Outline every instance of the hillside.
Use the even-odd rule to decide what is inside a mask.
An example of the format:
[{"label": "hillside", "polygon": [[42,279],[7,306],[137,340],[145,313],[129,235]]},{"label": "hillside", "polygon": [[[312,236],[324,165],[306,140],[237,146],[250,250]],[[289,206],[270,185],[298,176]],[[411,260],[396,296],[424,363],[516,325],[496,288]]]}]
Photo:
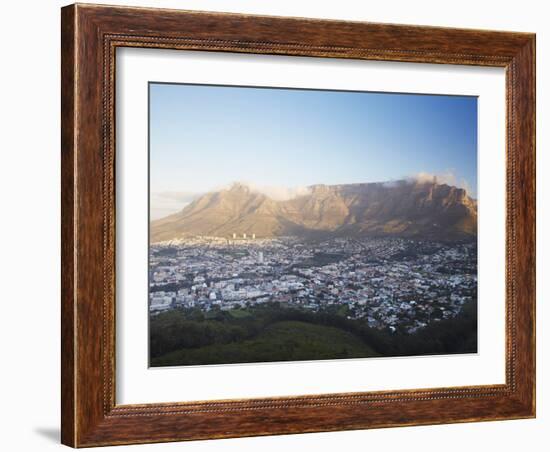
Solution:
[{"label": "hillside", "polygon": [[467,302],[457,317],[433,323],[411,335],[400,330],[393,332],[371,328],[362,320],[349,319],[336,310],[319,312],[282,308],[276,304],[267,304],[247,308],[243,310],[201,312],[195,309],[181,309],[164,312],[150,318],[150,363],[151,367],[166,366],[285,361],[349,358],[365,358],[379,356],[409,356],[435,354],[473,353],[477,352],[477,302]]},{"label": "hillside", "polygon": [[473,238],[477,233],[477,203],[461,188],[433,182],[418,182],[406,180],[388,183],[370,183],[335,185],[316,185],[309,187],[308,193],[289,200],[277,201],[238,182],[227,189],[205,194],[177,213],[151,223],[151,241],[156,242],[197,235],[228,237],[254,234],[258,238],[295,235],[309,237],[318,235],[385,236],[425,237],[451,240]]},{"label": "hillside", "polygon": [[151,366],[199,365],[217,363],[236,363],[309,360],[314,359],[359,358],[378,356],[376,352],[355,335],[334,327],[314,324],[297,321],[283,321],[269,325],[266,329],[256,336],[247,340],[220,344],[214,344],[193,349],[182,349],[151,359]]}]

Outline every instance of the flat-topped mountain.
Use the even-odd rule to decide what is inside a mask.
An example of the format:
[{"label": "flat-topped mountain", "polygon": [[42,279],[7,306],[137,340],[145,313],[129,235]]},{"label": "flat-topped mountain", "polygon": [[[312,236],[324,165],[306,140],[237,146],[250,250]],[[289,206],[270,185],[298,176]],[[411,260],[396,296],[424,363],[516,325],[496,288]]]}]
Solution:
[{"label": "flat-topped mountain", "polygon": [[235,183],[230,188],[205,194],[186,206],[183,210],[167,217],[151,222],[151,241],[156,242],[197,235],[227,237],[255,234],[257,238],[284,236],[296,236],[313,237],[318,235],[373,236],[396,236],[452,240],[475,238],[477,234],[477,202],[468,196],[464,189],[439,183],[404,180],[386,183],[367,183],[336,185],[315,185],[308,188],[307,193],[288,200],[281,201],[275,200],[241,183]]}]

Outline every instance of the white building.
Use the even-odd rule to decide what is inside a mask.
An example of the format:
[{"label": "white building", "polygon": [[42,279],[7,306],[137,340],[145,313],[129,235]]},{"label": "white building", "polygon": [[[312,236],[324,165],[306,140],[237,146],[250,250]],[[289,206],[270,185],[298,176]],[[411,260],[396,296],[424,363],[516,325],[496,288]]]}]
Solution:
[{"label": "white building", "polygon": [[172,301],[172,297],[162,296],[164,297],[159,297],[151,298],[149,310],[152,312],[158,312],[165,311],[171,308]]}]

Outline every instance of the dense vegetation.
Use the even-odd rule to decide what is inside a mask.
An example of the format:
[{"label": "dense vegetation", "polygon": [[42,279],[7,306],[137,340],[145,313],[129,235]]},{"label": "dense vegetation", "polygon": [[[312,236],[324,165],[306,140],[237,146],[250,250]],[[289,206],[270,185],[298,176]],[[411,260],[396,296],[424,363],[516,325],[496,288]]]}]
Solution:
[{"label": "dense vegetation", "polygon": [[193,364],[222,363],[257,362],[322,359],[349,358],[376,356],[375,352],[354,335],[334,327],[317,325],[298,321],[281,321],[270,325],[258,335],[250,339],[222,344],[214,344],[192,349],[185,348],[171,352],[153,360],[153,365],[170,365]]},{"label": "dense vegetation", "polygon": [[268,304],[244,309],[227,311],[215,310],[205,313],[197,309],[178,309],[152,316],[150,320],[150,357],[152,366],[159,366],[305,360],[383,356],[402,356],[436,354],[470,353],[477,351],[477,306],[475,302],[466,303],[459,315],[452,319],[431,322],[428,326],[413,334],[408,334],[402,331],[379,330],[367,327],[364,321],[347,319],[342,310],[316,313],[292,308],[282,308],[276,304]]}]

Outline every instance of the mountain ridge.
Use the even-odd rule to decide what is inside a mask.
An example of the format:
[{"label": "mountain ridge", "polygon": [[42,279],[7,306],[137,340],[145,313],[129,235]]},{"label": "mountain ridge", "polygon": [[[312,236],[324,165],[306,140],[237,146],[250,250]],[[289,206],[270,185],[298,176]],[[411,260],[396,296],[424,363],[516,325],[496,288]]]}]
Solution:
[{"label": "mountain ridge", "polygon": [[167,217],[151,222],[150,227],[151,243],[199,235],[231,238],[235,234],[240,237],[244,234],[261,238],[295,235],[308,237],[321,235],[346,236],[396,236],[453,240],[474,239],[477,234],[477,201],[468,196],[465,189],[435,182],[402,180],[402,181],[329,185],[321,184],[309,186],[307,192],[286,200],[275,200],[243,183],[234,183],[231,187],[202,195],[180,211]]}]

